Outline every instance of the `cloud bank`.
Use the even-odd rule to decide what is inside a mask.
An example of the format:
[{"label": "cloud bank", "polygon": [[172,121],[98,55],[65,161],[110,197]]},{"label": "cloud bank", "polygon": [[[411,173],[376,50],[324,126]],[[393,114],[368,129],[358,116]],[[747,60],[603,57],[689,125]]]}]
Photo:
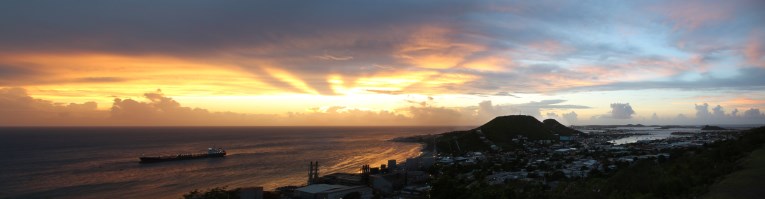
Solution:
[{"label": "cloud bank", "polygon": [[478,125],[500,115],[519,114],[527,114],[543,119],[540,111],[556,109],[587,109],[587,106],[563,104],[565,100],[549,100],[517,104],[493,105],[491,101],[484,101],[475,106],[455,107],[445,107],[433,106],[433,97],[423,102],[412,101],[412,106],[404,107],[394,110],[383,110],[377,111],[337,106],[313,108],[304,112],[289,112],[285,114],[246,114],[230,112],[214,112],[203,109],[182,106],[178,101],[164,95],[161,90],[144,94],[141,99],[130,99],[114,98],[111,108],[107,110],[98,109],[96,102],[59,104],[30,97],[24,88],[1,88],[0,96],[0,125],[7,126],[69,126],[92,125],[121,126],[224,126],[232,125],[247,126],[273,126],[286,125],[323,126],[416,125]]},{"label": "cloud bank", "polygon": [[498,116],[520,114],[531,115],[541,120],[551,118],[568,125],[599,124],[625,124],[629,123],[656,124],[762,124],[765,120],[765,114],[757,108],[751,108],[741,111],[737,109],[726,112],[724,107],[717,105],[711,108],[707,103],[695,105],[696,117],[687,117],[681,114],[676,117],[668,116],[664,117],[653,114],[651,118],[634,118],[635,112],[629,103],[612,103],[609,115],[594,117],[589,120],[580,120],[575,110],[587,110],[588,106],[565,104],[566,100],[546,100],[515,104],[494,105],[491,101],[484,101],[475,106],[453,107],[434,106],[435,99],[430,98],[423,102],[413,101],[410,106],[392,110],[369,110],[340,106],[318,107],[302,112],[290,112],[283,114],[246,114],[230,112],[214,112],[199,108],[186,107],[170,97],[166,96],[159,90],[143,94],[142,99],[129,99],[115,98],[109,110],[98,109],[96,102],[62,104],[30,97],[23,88],[1,88],[0,93],[0,126],[80,126],[85,125],[108,126],[276,126],[284,125],[321,126],[370,126],[447,125],[459,125],[472,126],[481,124]]}]

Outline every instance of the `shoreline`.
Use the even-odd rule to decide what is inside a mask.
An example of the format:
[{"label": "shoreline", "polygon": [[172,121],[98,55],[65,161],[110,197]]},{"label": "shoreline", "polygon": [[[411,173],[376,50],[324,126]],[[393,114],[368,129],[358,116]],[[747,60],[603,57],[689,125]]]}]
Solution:
[{"label": "shoreline", "polygon": [[[434,148],[436,147],[435,143],[435,139],[436,139],[444,134],[451,132],[441,132],[443,133],[431,134],[418,135],[403,137],[399,137],[388,140],[394,142],[413,143],[417,143],[421,145],[420,152],[417,156],[409,157],[406,159],[416,159],[433,158],[435,161],[437,154],[433,152],[435,152]],[[408,163],[404,160],[403,164],[405,165]],[[458,132],[456,131],[450,131],[453,132]]]},{"label": "shoreline", "polygon": [[[440,133],[436,134],[429,134],[409,136],[401,137],[397,137],[382,141],[389,142],[412,143],[416,143],[420,145],[419,154],[413,156],[409,156],[405,157],[401,163],[405,164],[407,159],[417,158],[421,158],[433,155],[431,147],[435,147],[431,143],[423,140],[414,140],[414,139],[423,137],[427,137],[430,139],[432,139],[439,136],[444,133]],[[269,191],[273,192],[276,191],[280,191],[280,189],[287,189],[296,187],[305,186],[305,184],[298,184],[300,185],[292,184],[285,184],[283,185],[277,186],[273,188],[265,190],[263,191]],[[332,173],[328,173],[324,175],[320,176],[320,178],[328,175],[340,173],[357,175],[361,173],[355,172],[336,172]],[[371,163],[367,163],[371,165],[372,167]]]}]

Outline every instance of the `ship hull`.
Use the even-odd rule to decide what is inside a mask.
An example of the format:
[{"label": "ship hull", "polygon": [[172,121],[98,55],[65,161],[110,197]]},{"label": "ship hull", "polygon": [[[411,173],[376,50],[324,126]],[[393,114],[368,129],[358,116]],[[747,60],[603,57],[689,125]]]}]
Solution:
[{"label": "ship hull", "polygon": [[226,156],[225,152],[221,153],[203,154],[185,154],[174,156],[151,156],[139,157],[140,161],[140,163],[150,163],[165,162],[170,161],[189,160],[193,159],[212,158],[221,158]]}]

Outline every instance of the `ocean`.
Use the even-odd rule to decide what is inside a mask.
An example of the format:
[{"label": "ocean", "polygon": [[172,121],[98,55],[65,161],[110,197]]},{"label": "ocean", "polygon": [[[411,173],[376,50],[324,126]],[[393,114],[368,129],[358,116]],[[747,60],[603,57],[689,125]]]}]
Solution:
[{"label": "ocean", "polygon": [[[426,134],[433,134],[468,129],[467,127],[1,127],[0,132],[0,191],[0,198],[178,198],[192,190],[226,186],[230,188],[260,186],[270,190],[280,186],[306,184],[309,161],[319,161],[321,175],[339,172],[358,172],[363,163],[378,166],[393,158],[400,162],[419,154],[422,146],[416,143],[406,143],[386,141],[396,137]],[[168,162],[152,164],[138,164],[138,157],[143,154],[152,155],[187,153],[202,153],[212,146],[227,149],[227,157]]]},{"label": "ocean", "polygon": [[611,141],[609,142],[617,145],[635,143],[641,140],[655,140],[666,139],[672,137],[686,137],[689,135],[672,135],[672,132],[681,132],[698,133],[702,132],[700,128],[686,127],[680,127],[664,129],[660,129],[656,127],[620,127],[612,129],[625,131],[631,133],[641,133],[646,135],[635,135],[617,139]]},{"label": "ocean", "polygon": [[[642,127],[614,127],[595,129],[584,128],[579,130],[587,133],[595,131],[597,132],[601,132],[605,130],[618,130],[629,133],[638,133],[643,135],[634,135],[616,139],[609,141],[611,143],[617,145],[635,143],[642,140],[657,140],[675,137],[686,137],[690,135],[674,135],[671,133],[676,132],[697,133],[706,132],[699,126],[679,126],[668,128],[660,128],[657,126],[644,126]],[[732,130],[744,130],[762,126],[763,125],[751,124],[743,124],[739,125],[715,125],[717,126]]]}]

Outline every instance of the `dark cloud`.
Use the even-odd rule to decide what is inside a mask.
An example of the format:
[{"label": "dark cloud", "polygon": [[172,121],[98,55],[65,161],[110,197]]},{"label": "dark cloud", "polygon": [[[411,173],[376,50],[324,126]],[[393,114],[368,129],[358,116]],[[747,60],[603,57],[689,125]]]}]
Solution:
[{"label": "dark cloud", "polygon": [[15,78],[21,76],[26,76],[28,75],[38,73],[32,70],[31,70],[26,67],[19,67],[7,65],[0,65],[0,75],[3,79],[8,78]]},{"label": "dark cloud", "polygon": [[5,61],[0,57],[0,86],[19,86],[38,85],[62,83],[102,83],[121,82],[128,81],[127,79],[118,77],[94,77],[68,78],[60,77],[55,74],[50,72],[45,68],[35,64],[25,63],[2,63]]},{"label": "dark cloud", "polygon": [[613,103],[609,106],[611,107],[610,117],[616,119],[631,119],[635,112],[629,103]]},{"label": "dark cloud", "polygon": [[[332,33],[352,32],[356,36],[373,33],[392,27],[407,28],[408,24],[437,23],[444,18],[453,18],[475,6],[465,3],[457,2],[446,3],[426,1],[418,2],[408,2],[406,7],[397,1],[360,3],[351,1],[330,3],[318,2],[229,2],[187,1],[183,3],[144,1],[118,2],[84,1],[64,3],[55,1],[39,2],[7,2],[0,11],[0,23],[4,28],[0,44],[18,44],[13,50],[59,48],[59,50],[78,49],[132,53],[163,53],[197,51],[209,52],[232,47],[253,46],[268,47],[286,45],[298,48],[301,43],[291,43],[296,40],[314,37],[318,39]],[[372,47],[377,40],[366,40],[348,41],[354,45]]]},{"label": "dark cloud", "polygon": [[37,78],[45,75],[45,73],[34,69],[34,65],[12,65],[4,64],[0,63],[0,86],[18,86],[32,82],[38,82]]}]

